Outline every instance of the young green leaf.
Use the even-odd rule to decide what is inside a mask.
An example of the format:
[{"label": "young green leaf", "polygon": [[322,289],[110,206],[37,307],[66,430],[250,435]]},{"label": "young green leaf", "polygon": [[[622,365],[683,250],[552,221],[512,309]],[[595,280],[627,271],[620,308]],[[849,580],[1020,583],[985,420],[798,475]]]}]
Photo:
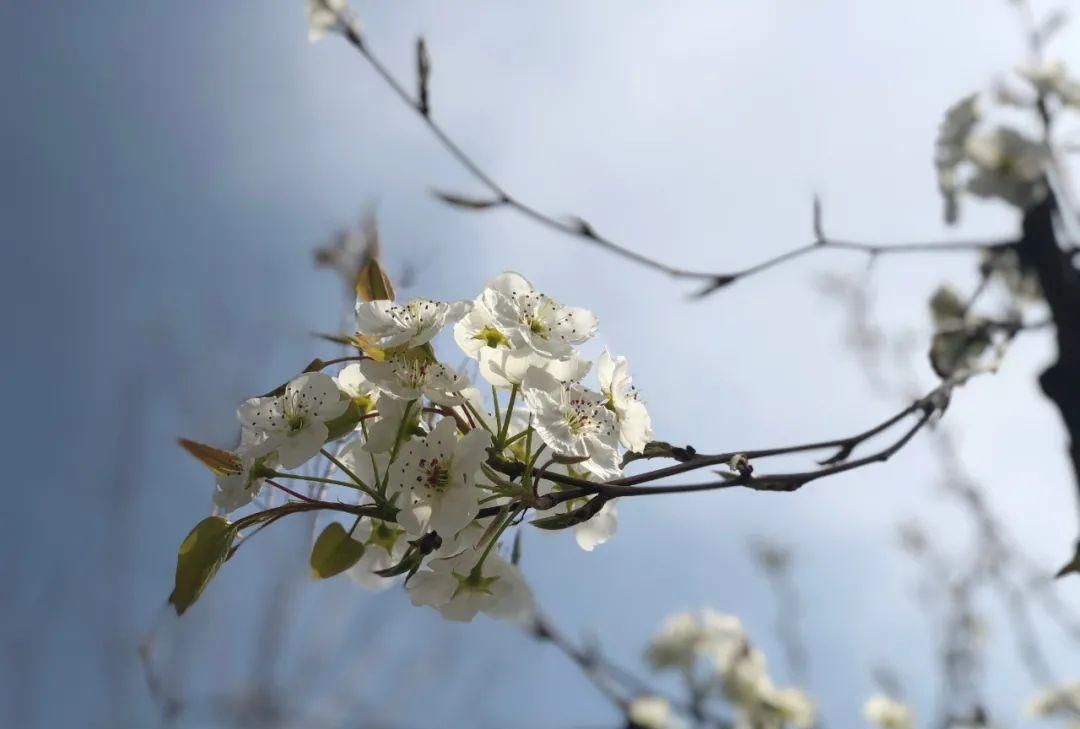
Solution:
[{"label": "young green leaf", "polygon": [[194,527],[181,544],[178,553],[174,588],[168,600],[173,606],[178,615],[182,615],[199,597],[209,582],[227,558],[237,530],[231,523],[222,517],[212,516],[202,520]]},{"label": "young green leaf", "polygon": [[310,562],[313,578],[325,579],[336,575],[355,565],[364,554],[364,544],[351,537],[342,524],[334,521],[326,527],[316,540],[311,553]]}]

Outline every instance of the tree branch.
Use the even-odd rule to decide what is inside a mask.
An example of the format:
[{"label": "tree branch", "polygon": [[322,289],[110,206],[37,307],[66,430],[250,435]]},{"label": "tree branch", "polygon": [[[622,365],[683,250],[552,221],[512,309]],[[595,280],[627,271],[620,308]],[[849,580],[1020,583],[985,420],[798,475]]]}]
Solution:
[{"label": "tree branch", "polygon": [[822,230],[820,204],[814,200],[814,241],[744,268],[726,272],[706,271],[677,267],[629,248],[599,233],[585,219],[575,215],[562,219],[544,213],[510,192],[477,164],[445,130],[433,119],[425,99],[413,97],[406,87],[369,48],[357,29],[343,16],[338,16],[344,27],[343,36],[362,56],[402,102],[417,115],[440,144],[492,197],[487,199],[474,199],[447,193],[436,193],[442,200],[457,207],[478,211],[502,207],[511,209],[541,225],[596,246],[623,259],[674,278],[700,281],[703,286],[693,295],[699,299],[739,280],[750,277],[787,262],[821,250],[832,249],[858,252],[873,258],[879,255],[923,253],[964,252],[999,249],[1016,245],[1014,240],[921,242],[888,244],[876,244],[828,238]]},{"label": "tree branch", "polygon": [[1017,248],[1021,263],[1035,272],[1055,325],[1058,354],[1057,361],[1043,372],[1039,380],[1044,393],[1057,405],[1067,430],[1070,454],[1077,488],[1080,489],[1080,271],[1073,265],[1070,254],[1058,244],[1053,217],[1058,208],[1055,196],[1050,193],[1043,202],[1028,210],[1023,217],[1022,236]]}]

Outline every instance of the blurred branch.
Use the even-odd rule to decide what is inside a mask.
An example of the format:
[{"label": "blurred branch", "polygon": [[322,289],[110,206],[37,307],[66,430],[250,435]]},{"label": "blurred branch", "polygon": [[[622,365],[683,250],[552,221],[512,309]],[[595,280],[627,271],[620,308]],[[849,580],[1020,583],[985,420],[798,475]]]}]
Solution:
[{"label": "blurred branch", "polygon": [[806,684],[808,670],[807,654],[798,626],[801,611],[799,595],[792,577],[792,554],[790,549],[762,539],[755,539],[750,546],[752,553],[773,591],[776,604],[775,631],[782,646],[791,676],[798,684]]}]

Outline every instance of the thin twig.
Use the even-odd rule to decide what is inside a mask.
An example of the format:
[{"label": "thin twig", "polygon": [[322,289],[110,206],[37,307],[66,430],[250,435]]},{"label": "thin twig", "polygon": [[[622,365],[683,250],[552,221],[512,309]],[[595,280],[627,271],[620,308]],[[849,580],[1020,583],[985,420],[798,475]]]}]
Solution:
[{"label": "thin twig", "polygon": [[814,201],[814,241],[742,269],[726,272],[695,270],[677,267],[629,248],[597,232],[594,227],[579,216],[568,216],[562,219],[544,213],[510,192],[479,166],[433,118],[423,98],[415,98],[404,85],[371,50],[348,18],[339,15],[345,38],[362,56],[402,102],[417,115],[439,143],[491,195],[491,199],[477,200],[451,194],[437,194],[447,203],[470,210],[484,210],[503,207],[511,209],[543,226],[594,245],[624,259],[674,278],[696,280],[703,284],[695,297],[703,297],[737,281],[760,273],[786,262],[820,250],[831,249],[859,252],[873,258],[879,255],[921,253],[964,252],[1007,248],[1016,244],[1013,240],[920,242],[887,244],[876,244],[828,238],[821,229],[820,205]]}]

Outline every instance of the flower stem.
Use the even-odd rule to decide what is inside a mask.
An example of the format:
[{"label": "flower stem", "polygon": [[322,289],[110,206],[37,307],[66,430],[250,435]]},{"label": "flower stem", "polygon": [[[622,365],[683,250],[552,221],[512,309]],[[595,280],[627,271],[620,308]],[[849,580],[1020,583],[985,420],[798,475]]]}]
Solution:
[{"label": "flower stem", "polygon": [[345,486],[363,492],[380,504],[385,503],[373,489],[358,478],[337,459],[330,455],[324,450],[323,455],[332,460],[337,467],[346,473],[354,481],[340,481],[335,478],[324,478],[320,476],[307,476],[296,473],[289,473],[275,472],[274,476],[280,478],[294,478],[298,481],[309,481],[316,484],[329,484],[335,486]]},{"label": "flower stem", "polygon": [[493,408],[496,421],[496,429],[500,434],[502,431],[502,422],[499,409],[499,401],[498,392],[495,386],[492,384],[491,389],[493,401]]},{"label": "flower stem", "polygon": [[522,507],[518,507],[510,511],[505,520],[491,537],[479,559],[470,572],[470,578],[479,578],[482,574],[482,566],[492,549],[506,529],[513,521],[522,510]]},{"label": "flower stem", "polygon": [[464,403],[464,407],[474,416],[481,427],[490,433],[494,432],[484,418],[476,409],[473,405],[466,400]]},{"label": "flower stem", "polygon": [[[518,385],[513,385],[502,424],[497,440],[496,447],[499,452],[505,447],[507,435],[516,398],[519,389]],[[497,403],[496,401],[496,413],[498,412]]]}]

